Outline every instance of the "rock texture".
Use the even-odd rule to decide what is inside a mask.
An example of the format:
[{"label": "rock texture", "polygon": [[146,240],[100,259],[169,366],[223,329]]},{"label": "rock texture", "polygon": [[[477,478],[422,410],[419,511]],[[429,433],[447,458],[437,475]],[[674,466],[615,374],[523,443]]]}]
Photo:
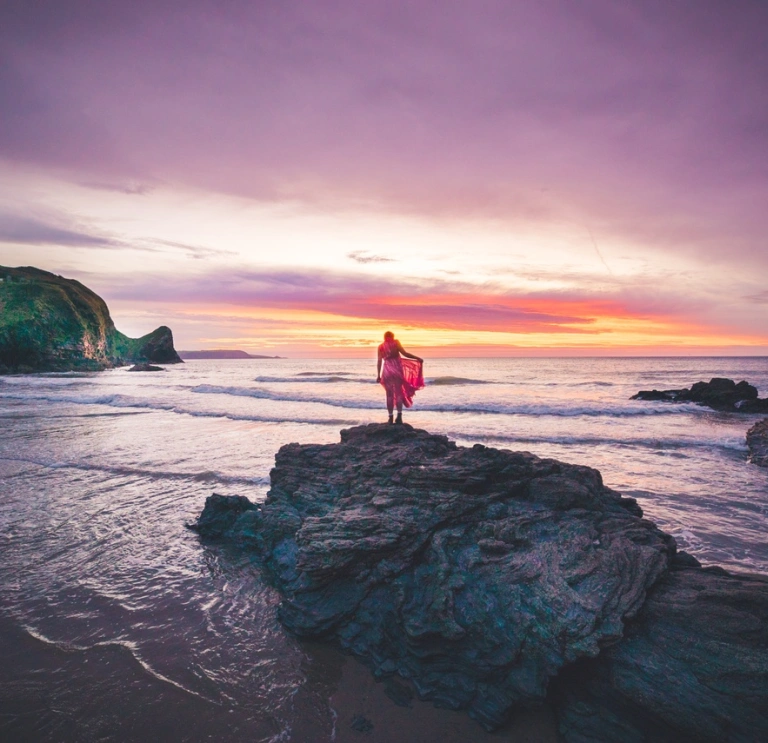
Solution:
[{"label": "rock texture", "polygon": [[628,624],[626,636],[621,642],[603,651],[599,658],[575,665],[563,673],[557,684],[560,726],[567,743],[623,742],[689,743],[755,743],[768,740],[768,577],[729,574],[721,569],[676,564],[655,586],[637,618]]},{"label": "rock texture", "polygon": [[284,624],[299,636],[332,638],[369,665],[378,677],[397,674],[412,681],[420,696],[445,707],[466,709],[488,729],[503,723],[514,706],[542,701],[550,680],[564,665],[599,654],[601,648],[622,638],[625,620],[635,615],[676,549],[673,540],[644,519],[637,503],[605,487],[597,470],[486,447],[460,448],[446,438],[404,426],[370,425],[342,431],[340,445],[284,445],[277,454],[270,493],[260,509],[219,500],[208,503],[197,528],[209,537],[230,536],[259,549],[283,599],[279,614]]},{"label": "rock texture", "polygon": [[745,381],[736,383],[732,380],[724,378],[713,378],[708,382],[696,382],[691,388],[662,390],[647,390],[639,392],[630,399],[678,402],[691,402],[706,406],[718,411],[731,412],[754,413],[768,412],[768,399],[759,399],[758,390],[752,385]]},{"label": "rock texture", "polygon": [[129,372],[158,372],[165,371],[167,370],[163,367],[156,366],[148,363],[140,363],[135,365],[128,369]]},{"label": "rock texture", "polygon": [[757,423],[749,429],[746,435],[747,444],[750,451],[750,461],[760,466],[768,467],[768,419],[765,419]]},{"label": "rock texture", "polygon": [[104,301],[92,291],[78,282],[35,268],[8,268],[0,266],[0,372],[33,371],[96,370],[134,362],[182,363],[174,349],[171,330],[164,326],[138,339],[132,339],[117,331]]}]

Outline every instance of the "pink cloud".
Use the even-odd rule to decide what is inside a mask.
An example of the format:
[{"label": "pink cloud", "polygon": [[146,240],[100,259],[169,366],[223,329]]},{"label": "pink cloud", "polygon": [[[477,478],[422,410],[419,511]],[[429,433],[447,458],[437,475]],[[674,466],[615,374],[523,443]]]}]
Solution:
[{"label": "pink cloud", "polygon": [[0,158],[66,173],[79,182],[183,184],[266,199],[298,199],[328,208],[359,206],[445,218],[470,215],[507,220],[578,220],[601,236],[634,238],[657,250],[684,251],[708,261],[737,260],[768,269],[764,238],[768,228],[768,52],[763,31],[768,23],[768,6],[758,2],[719,3],[708,0],[631,4],[599,0],[576,4],[548,0],[532,3],[481,0],[477,3],[325,2],[129,2],[5,0],[0,11],[0,101],[5,116],[0,134]]}]

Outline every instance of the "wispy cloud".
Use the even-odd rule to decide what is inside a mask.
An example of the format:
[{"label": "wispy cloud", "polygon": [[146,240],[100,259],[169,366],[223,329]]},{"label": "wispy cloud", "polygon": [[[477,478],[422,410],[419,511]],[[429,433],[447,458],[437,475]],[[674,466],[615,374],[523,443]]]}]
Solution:
[{"label": "wispy cloud", "polygon": [[155,190],[155,187],[147,183],[126,181],[127,182],[112,182],[84,181],[78,184],[90,189],[113,192],[129,195],[143,196],[148,194]]},{"label": "wispy cloud", "polygon": [[190,258],[198,260],[221,256],[233,256],[238,254],[234,251],[212,248],[203,246],[193,245],[181,242],[161,239],[145,238],[142,242],[151,246],[159,246],[179,250],[188,254]]},{"label": "wispy cloud", "polygon": [[369,253],[365,251],[353,251],[347,254],[347,257],[359,263],[364,264],[391,262],[395,260],[394,259],[374,254]]},{"label": "wispy cloud", "polygon": [[123,243],[108,236],[79,229],[70,225],[66,226],[48,222],[32,217],[27,217],[11,214],[0,214],[0,242],[25,245],[58,245],[72,247],[99,248],[112,249],[122,247]]},{"label": "wispy cloud", "polygon": [[113,250],[132,250],[153,253],[167,253],[180,252],[197,261],[216,257],[237,255],[232,251],[159,238],[126,239],[107,234],[95,228],[79,224],[64,214],[53,213],[49,209],[47,214],[43,217],[5,212],[0,212],[0,244],[47,246],[57,246],[71,248]]},{"label": "wispy cloud", "polygon": [[768,289],[757,293],[745,296],[744,299],[748,302],[756,304],[768,304]]},{"label": "wispy cloud", "polygon": [[[632,294],[619,291],[612,294],[582,290],[539,292],[511,292],[501,285],[490,282],[480,285],[461,281],[437,280],[390,279],[359,274],[288,269],[265,270],[213,271],[199,277],[180,277],[163,287],[164,301],[194,305],[204,312],[205,307],[237,307],[240,311],[254,310],[303,311],[353,319],[437,329],[515,333],[597,333],[596,322],[607,319],[690,324],[697,308],[694,303],[686,304],[676,296],[667,296],[661,292]],[[158,295],[157,278],[109,279],[108,294],[116,300],[149,301]],[[604,323],[598,332],[607,330]]]}]

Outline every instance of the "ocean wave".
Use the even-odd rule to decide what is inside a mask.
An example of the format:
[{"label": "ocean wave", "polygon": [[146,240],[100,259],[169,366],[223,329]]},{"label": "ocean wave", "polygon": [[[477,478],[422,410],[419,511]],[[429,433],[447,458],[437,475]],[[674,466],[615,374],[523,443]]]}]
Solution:
[{"label": "ocean wave", "polygon": [[21,623],[21,629],[34,639],[42,643],[56,648],[67,653],[78,652],[86,653],[97,649],[108,648],[116,648],[121,651],[126,651],[144,671],[153,677],[203,701],[219,706],[223,704],[218,700],[214,699],[189,688],[157,671],[152,665],[142,658],[137,643],[128,640],[118,639],[101,640],[87,645],[79,644],[69,641],[57,641],[24,623]]},{"label": "ocean wave", "polygon": [[342,376],[350,376],[354,373],[350,372],[342,372],[338,371],[330,372],[318,372],[307,371],[303,372],[299,372],[294,376],[303,377]]},{"label": "ocean wave", "polygon": [[381,402],[368,401],[336,400],[320,396],[289,394],[263,388],[237,387],[202,384],[191,388],[191,392],[199,394],[206,394],[227,395],[285,402],[309,403],[320,404],[350,409],[378,409],[382,407]]},{"label": "ocean wave", "polygon": [[[666,402],[629,401],[619,404],[578,404],[568,405],[536,402],[484,403],[473,402],[427,403],[418,404],[416,410],[424,412],[489,415],[622,418],[657,416],[684,415],[706,416],[712,414],[711,410],[692,403],[671,404]],[[162,411],[201,417],[211,417],[262,422],[290,422],[323,425],[354,425],[360,421],[325,417],[257,414],[185,409],[174,403],[135,399],[121,394],[99,395],[21,394],[2,390],[0,398],[88,405],[103,405],[112,407]],[[237,387],[204,384],[189,388],[191,393],[251,398],[291,403],[312,404],[358,411],[380,410],[384,400],[333,399],[326,396],[319,396],[284,393],[264,388]],[[750,416],[743,416],[746,421]]]},{"label": "ocean wave", "polygon": [[[487,414],[533,416],[580,417],[641,417],[657,415],[700,414],[711,412],[693,403],[684,403],[673,405],[663,402],[651,405],[644,401],[635,403],[629,402],[609,407],[601,406],[575,405],[570,407],[543,403],[443,403],[421,404],[416,407],[417,411],[471,414]],[[350,409],[367,410],[377,410],[383,406],[380,402],[372,400],[343,400],[307,395],[294,395],[261,388],[229,387],[214,385],[198,385],[189,391],[201,394],[215,394],[287,402],[319,404]]]},{"label": "ocean wave", "polygon": [[681,451],[689,449],[711,449],[743,452],[747,451],[746,443],[738,439],[724,440],[665,439],[648,437],[620,439],[613,437],[589,436],[553,435],[517,435],[450,433],[450,437],[456,440],[487,442],[502,442],[508,444],[553,444],[569,446],[578,445],[604,445],[614,447],[624,447],[650,449],[658,451]]},{"label": "ocean wave", "polygon": [[481,380],[451,376],[442,376],[438,377],[425,379],[425,383],[429,385],[439,386],[460,385],[489,384],[493,383],[486,380]]},{"label": "ocean wave", "polygon": [[225,484],[254,485],[269,485],[269,477],[251,477],[231,476],[215,471],[183,472],[143,468],[120,465],[99,465],[82,462],[57,462],[21,457],[0,457],[0,460],[18,462],[56,470],[63,469],[72,469],[80,471],[98,472],[121,476],[134,476],[166,480],[189,480],[199,482],[213,482]]},{"label": "ocean wave", "polygon": [[351,378],[347,375],[323,375],[312,373],[313,377],[306,377],[299,379],[295,377],[284,377],[262,376],[256,377],[253,381],[261,383],[275,383],[279,384],[288,383],[294,384],[305,383],[344,383],[375,384],[375,379],[355,379]]},{"label": "ocean wave", "polygon": [[[122,395],[92,396],[75,396],[67,397],[59,395],[23,395],[0,392],[0,399],[8,399],[43,402],[59,402],[80,405],[102,405],[123,408],[134,408],[148,412],[153,410],[195,417],[213,418],[270,423],[290,423],[316,425],[357,425],[361,421],[341,418],[334,418],[284,415],[280,416],[264,414],[242,414],[225,411],[190,410],[172,404],[133,400]],[[371,405],[372,409],[380,407]],[[300,402],[304,400],[292,400]]]},{"label": "ocean wave", "polygon": [[125,395],[116,393],[104,395],[75,395],[53,394],[26,394],[18,392],[8,392],[2,391],[0,395],[0,399],[8,399],[79,404],[84,405],[105,405],[113,407],[140,408],[155,410],[172,410],[174,406],[170,403],[166,403],[147,401],[140,401]]}]

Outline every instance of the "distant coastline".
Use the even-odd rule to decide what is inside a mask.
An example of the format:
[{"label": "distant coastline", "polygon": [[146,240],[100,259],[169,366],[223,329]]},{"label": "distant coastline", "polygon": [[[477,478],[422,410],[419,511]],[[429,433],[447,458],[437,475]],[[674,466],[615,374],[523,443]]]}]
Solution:
[{"label": "distant coastline", "polygon": [[277,356],[257,355],[250,354],[244,351],[235,349],[214,349],[212,350],[199,350],[179,351],[179,356],[184,360],[221,359],[279,359],[284,357]]}]

